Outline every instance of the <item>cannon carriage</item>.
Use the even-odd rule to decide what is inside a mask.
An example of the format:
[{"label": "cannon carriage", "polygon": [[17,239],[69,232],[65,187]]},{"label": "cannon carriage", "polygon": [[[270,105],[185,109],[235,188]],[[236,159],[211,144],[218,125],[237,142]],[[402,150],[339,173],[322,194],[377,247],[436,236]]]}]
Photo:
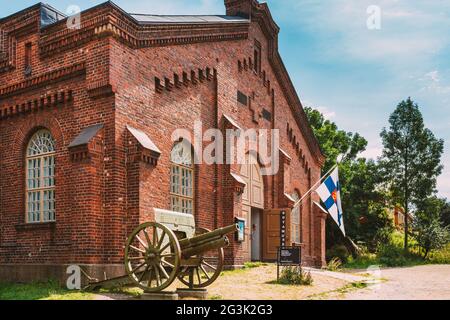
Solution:
[{"label": "cannon carriage", "polygon": [[98,282],[94,281],[88,285],[89,289],[97,288],[114,284],[138,286],[146,292],[160,292],[172,284],[177,279],[182,283],[192,289],[205,288],[214,282],[218,277],[223,269],[224,261],[224,255],[223,248],[229,245],[227,234],[236,232],[239,227],[235,224],[212,231],[204,228],[196,228],[194,217],[189,214],[174,212],[155,208],[155,221],[143,223],[136,228],[128,238],[125,248],[124,264],[127,275]]}]

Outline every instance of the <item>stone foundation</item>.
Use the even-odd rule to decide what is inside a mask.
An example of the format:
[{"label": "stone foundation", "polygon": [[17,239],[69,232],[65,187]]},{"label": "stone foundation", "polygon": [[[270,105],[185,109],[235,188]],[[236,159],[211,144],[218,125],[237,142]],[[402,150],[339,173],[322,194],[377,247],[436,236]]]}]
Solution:
[{"label": "stone foundation", "polygon": [[[71,265],[67,264],[61,265],[45,264],[0,264],[0,282],[22,283],[37,282],[43,282],[53,280],[64,286],[68,278],[67,268]],[[94,264],[78,264],[82,271],[81,274],[81,283],[84,287],[88,282],[88,276],[99,280],[103,280],[107,278],[117,277],[125,274],[124,266],[120,264],[110,264],[106,265]]]}]

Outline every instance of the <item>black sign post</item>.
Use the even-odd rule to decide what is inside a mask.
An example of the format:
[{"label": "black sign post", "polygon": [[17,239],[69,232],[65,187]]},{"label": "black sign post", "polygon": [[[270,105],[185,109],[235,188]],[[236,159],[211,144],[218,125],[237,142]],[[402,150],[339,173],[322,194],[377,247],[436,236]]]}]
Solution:
[{"label": "black sign post", "polygon": [[287,225],[286,218],[286,211],[284,210],[283,209],[280,213],[280,246],[282,247],[286,246],[286,223]]},{"label": "black sign post", "polygon": [[282,247],[278,247],[277,256],[277,282],[279,279],[279,273],[280,267],[287,266],[299,266],[301,263],[301,248],[297,246],[280,246]]}]

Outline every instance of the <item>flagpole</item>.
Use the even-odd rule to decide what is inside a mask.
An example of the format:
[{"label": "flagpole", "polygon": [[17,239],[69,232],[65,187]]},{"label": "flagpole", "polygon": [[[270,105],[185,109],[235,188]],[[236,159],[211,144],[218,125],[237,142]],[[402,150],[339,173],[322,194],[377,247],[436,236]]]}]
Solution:
[{"label": "flagpole", "polygon": [[318,180],[303,196],[294,204],[293,208],[297,207],[307,196],[311,194],[314,188],[330,174],[338,165],[338,163],[336,163],[333,167]]}]

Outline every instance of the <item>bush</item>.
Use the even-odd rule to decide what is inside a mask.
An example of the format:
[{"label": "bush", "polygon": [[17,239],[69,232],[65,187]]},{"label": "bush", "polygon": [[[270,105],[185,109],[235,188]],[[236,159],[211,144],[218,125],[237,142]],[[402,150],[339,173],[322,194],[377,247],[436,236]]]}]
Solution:
[{"label": "bush", "polygon": [[342,263],[346,263],[347,262],[350,255],[350,254],[347,249],[344,245],[336,245],[331,248],[332,249],[327,250],[326,255],[327,262],[328,261],[330,261],[334,258],[339,258],[339,259]]},{"label": "bush", "polygon": [[447,246],[440,250],[433,251],[429,254],[428,259],[429,263],[436,264],[450,264],[450,244],[447,245]]},{"label": "bush", "polygon": [[339,270],[342,264],[341,260],[337,257],[334,257],[329,261],[327,265],[327,269],[331,271],[335,271]]},{"label": "bush", "polygon": [[310,272],[304,272],[302,268],[300,266],[284,267],[281,273],[280,277],[278,281],[279,284],[292,285],[312,285],[313,281]]},{"label": "bush", "polygon": [[378,258],[375,254],[367,252],[365,252],[355,259],[353,257],[349,257],[349,259],[347,263],[346,263],[344,267],[346,268],[355,269],[365,269],[372,265],[380,265],[379,259]]},{"label": "bush", "polygon": [[432,216],[425,219],[424,218],[416,220],[413,225],[414,231],[414,236],[419,246],[423,249],[424,253],[424,259],[426,259],[430,251],[434,250],[438,250],[444,248],[449,242],[449,231],[448,227],[444,227],[438,216]]},{"label": "bush", "polygon": [[392,267],[412,265],[422,264],[423,260],[418,253],[409,252],[411,251],[406,252],[403,247],[397,246],[391,243],[381,247],[377,255],[381,264],[385,266]]}]

